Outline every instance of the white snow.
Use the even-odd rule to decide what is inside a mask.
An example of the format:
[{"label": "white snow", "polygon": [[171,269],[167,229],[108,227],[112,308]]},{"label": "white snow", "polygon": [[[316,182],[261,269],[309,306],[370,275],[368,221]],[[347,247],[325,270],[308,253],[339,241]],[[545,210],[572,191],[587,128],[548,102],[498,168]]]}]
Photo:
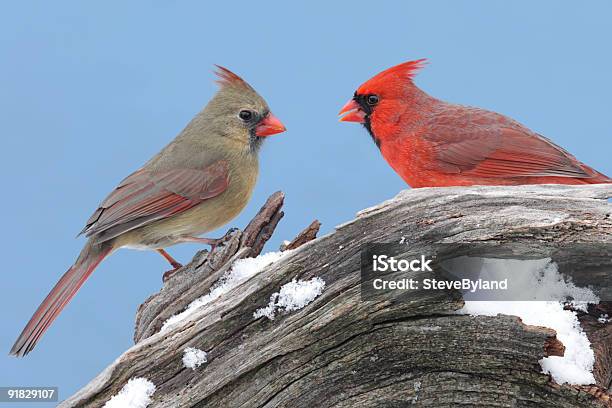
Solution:
[{"label": "white snow", "polygon": [[606,324],[612,322],[612,320],[609,316],[608,314],[601,314],[598,319],[598,322],[602,324]]},{"label": "white snow", "polygon": [[103,408],[146,408],[151,402],[151,397],[155,391],[156,387],[151,381],[141,377],[136,377],[129,380],[126,385],[103,406]]},{"label": "white snow", "polygon": [[496,276],[512,274],[512,284],[519,277],[523,282],[515,288],[517,292],[513,294],[511,288],[504,298],[511,299],[527,299],[523,301],[487,301],[469,300],[470,294],[465,294],[465,306],[457,312],[464,314],[494,316],[498,314],[514,315],[520,317],[524,324],[551,328],[556,331],[558,340],[565,346],[564,357],[553,356],[544,358],[539,361],[544,373],[549,373],[558,384],[566,383],[582,385],[595,383],[593,375],[594,354],[587,337],[580,325],[575,312],[570,310],[564,310],[562,302],[572,299],[580,300],[571,302],[574,308],[586,310],[587,303],[596,303],[600,300],[591,290],[577,287],[570,281],[564,279],[558,271],[557,266],[548,259],[523,261],[515,260],[484,259],[480,277],[484,279],[492,279]]},{"label": "white snow", "polygon": [[298,310],[304,307],[310,303],[321,294],[325,286],[325,282],[320,277],[315,277],[307,281],[299,280],[294,279],[281,287],[280,291],[276,292],[271,295],[269,304],[265,308],[261,308],[254,312],[254,318],[258,318],[264,316],[271,320],[273,320],[277,311],[283,310],[287,312]]},{"label": "white snow", "polygon": [[194,370],[201,365],[207,362],[207,354],[205,351],[192,347],[188,347],[183,350],[184,354],[182,360],[183,364],[186,368],[190,368]]},{"label": "white snow", "polygon": [[414,405],[418,402],[419,392],[421,388],[422,384],[421,381],[417,381],[413,383],[413,385],[415,394],[412,399],[410,403]]},{"label": "white snow", "polygon": [[277,261],[292,251],[285,251],[283,252],[271,252],[260,255],[255,258],[246,258],[235,261],[231,269],[214,284],[209,293],[191,302],[186,309],[182,312],[172,316],[164,322],[160,331],[166,330],[186,318],[199,308],[211,302],[261,271],[265,267]]}]

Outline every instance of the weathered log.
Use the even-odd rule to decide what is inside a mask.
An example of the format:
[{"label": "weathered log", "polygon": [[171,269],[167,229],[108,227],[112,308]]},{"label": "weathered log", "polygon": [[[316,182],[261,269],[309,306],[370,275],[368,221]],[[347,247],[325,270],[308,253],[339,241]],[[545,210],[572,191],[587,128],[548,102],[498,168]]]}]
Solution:
[{"label": "weathered log", "polygon": [[198,252],[190,264],[173,273],[160,292],[151,296],[139,307],[136,318],[134,338],[135,343],[159,331],[164,321],[182,310],[195,299],[204,295],[221,276],[229,269],[235,260],[259,255],[263,247],[272,234],[278,222],[284,216],[281,210],[284,200],[283,192],[276,192],[270,196],[264,205],[243,232],[237,229],[232,229],[225,235],[223,244],[218,246],[211,252],[204,250]]},{"label": "weathered log", "polygon": [[[148,299],[139,310],[135,333],[137,343],[81,390],[62,403],[61,407],[96,407],[104,405],[130,378],[145,377],[157,386],[150,407],[402,407],[410,405],[429,407],[463,406],[486,407],[610,407],[610,337],[603,332],[587,330],[597,355],[596,385],[581,387],[555,384],[548,375],[542,374],[538,361],[548,355],[559,355],[564,349],[551,329],[526,326],[513,316],[473,317],[454,313],[464,304],[457,291],[413,291],[408,298],[391,295],[372,301],[360,300],[360,248],[369,242],[406,242],[406,254],[432,253],[453,244],[459,253],[468,253],[473,242],[495,243],[499,257],[511,257],[518,252],[539,257],[553,256],[572,243],[612,244],[611,205],[605,200],[612,195],[612,185],[572,186],[545,186],[442,188],[407,190],[380,205],[360,212],[355,220],[337,227],[332,233],[300,246],[235,288],[202,307],[172,328],[159,332],[162,322],[208,291],[236,258],[256,255],[280,218],[282,199],[272,198],[245,232],[231,231],[225,246],[210,253],[202,252],[167,282],[161,292]],[[320,276],[326,283],[323,293],[303,309],[278,315],[274,320],[253,317],[255,311],[267,305],[273,292],[294,278],[305,280]],[[195,347],[208,352],[208,362],[195,370],[185,368],[181,360],[185,347]],[[575,262],[565,251],[559,266],[571,270]],[[585,281],[595,277],[580,269],[573,277]]]},{"label": "weathered log", "polygon": [[595,305],[589,305],[589,313],[584,313],[579,312],[579,319],[580,323],[591,343],[596,356],[594,367],[594,375],[598,384],[612,392],[612,324],[612,320],[605,321],[601,316],[605,316],[612,317],[612,302],[608,301]]}]

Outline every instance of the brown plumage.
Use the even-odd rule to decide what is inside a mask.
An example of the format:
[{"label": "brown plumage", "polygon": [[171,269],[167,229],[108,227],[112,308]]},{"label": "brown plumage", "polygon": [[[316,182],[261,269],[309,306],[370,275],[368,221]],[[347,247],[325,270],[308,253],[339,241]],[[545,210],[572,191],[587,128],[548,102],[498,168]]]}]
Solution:
[{"label": "brown plumage", "polygon": [[254,89],[238,76],[223,67],[218,67],[217,76],[221,88],[208,104],[171,143],[139,169],[123,180],[99,206],[87,222],[82,232],[89,238],[77,261],[62,277],[36,311],[9,352],[17,356],[24,356],[32,350],[42,335],[84,282],[103,259],[121,247],[158,250],[175,268],[181,266],[162,249],[180,242],[200,242],[215,245],[218,240],[196,237],[224,225],[240,213],[250,199],[258,174],[258,152],[263,137],[285,131],[283,124],[271,114],[265,101]]}]

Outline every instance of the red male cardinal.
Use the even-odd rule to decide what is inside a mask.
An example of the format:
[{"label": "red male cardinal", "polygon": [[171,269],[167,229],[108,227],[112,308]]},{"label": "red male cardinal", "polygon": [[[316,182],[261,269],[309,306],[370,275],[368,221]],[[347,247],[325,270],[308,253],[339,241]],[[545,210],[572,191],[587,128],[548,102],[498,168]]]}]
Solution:
[{"label": "red male cardinal", "polygon": [[247,205],[258,175],[258,152],[264,137],[285,131],[285,127],[270,111],[264,99],[242,79],[225,68],[219,67],[218,75],[221,88],[208,104],[175,139],[141,168],[123,180],[95,210],[82,231],[89,239],[73,266],[64,274],[36,311],[11,349],[11,354],[22,356],[30,352],[50,325],[102,260],[121,247],[157,250],[175,268],[181,267],[163,248],[182,242],[198,242],[215,245],[220,241],[196,236],[215,229],[232,220]]},{"label": "red male cardinal", "polygon": [[477,108],[451,104],[434,98],[419,89],[413,82],[414,73],[422,67],[425,59],[404,63],[383,71],[360,86],[352,98],[340,111],[341,121],[362,123],[368,131],[384,157],[394,170],[412,187],[489,185],[552,184],[579,184],[612,183],[610,178],[582,163],[560,147],[512,119],[497,113]]}]

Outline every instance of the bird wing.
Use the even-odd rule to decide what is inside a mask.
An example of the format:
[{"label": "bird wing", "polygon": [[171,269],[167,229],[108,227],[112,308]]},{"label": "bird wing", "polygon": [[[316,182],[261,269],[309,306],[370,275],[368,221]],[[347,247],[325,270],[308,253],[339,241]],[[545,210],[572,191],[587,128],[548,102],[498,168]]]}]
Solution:
[{"label": "bird wing", "polygon": [[123,180],[113,192],[101,203],[99,207],[89,219],[81,233],[89,237],[94,236],[97,243],[106,241],[128,231],[183,212],[197,205],[203,201],[217,196],[227,189],[229,182],[229,167],[226,161],[220,160],[202,169],[184,168],[156,171],[141,169],[135,172]]},{"label": "bird wing", "polygon": [[430,161],[429,168],[440,172],[456,174],[460,173],[476,177],[491,178],[526,177],[552,176],[559,177],[588,178],[593,177],[576,158],[544,137],[533,132],[514,121],[496,113],[475,109],[466,111],[456,124],[452,119],[457,113],[441,117],[439,121],[434,117],[425,138],[430,143],[436,160]]}]

